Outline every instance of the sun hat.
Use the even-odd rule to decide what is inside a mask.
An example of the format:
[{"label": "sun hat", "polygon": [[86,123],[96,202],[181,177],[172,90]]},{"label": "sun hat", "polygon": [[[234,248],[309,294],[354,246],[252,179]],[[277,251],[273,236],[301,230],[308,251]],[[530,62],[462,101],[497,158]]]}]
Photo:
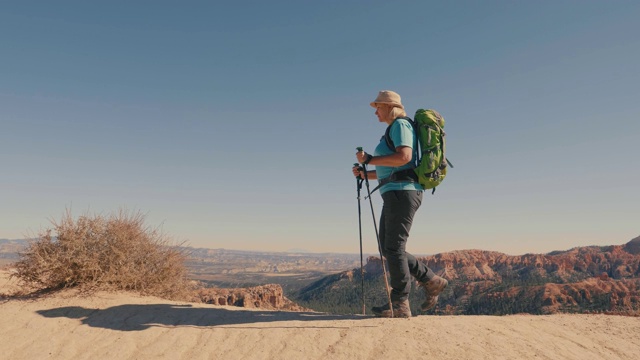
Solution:
[{"label": "sun hat", "polygon": [[401,102],[401,98],[399,94],[393,91],[388,90],[380,91],[377,97],[374,101],[369,104],[375,108],[377,104],[386,104],[390,105],[404,109],[404,108]]}]

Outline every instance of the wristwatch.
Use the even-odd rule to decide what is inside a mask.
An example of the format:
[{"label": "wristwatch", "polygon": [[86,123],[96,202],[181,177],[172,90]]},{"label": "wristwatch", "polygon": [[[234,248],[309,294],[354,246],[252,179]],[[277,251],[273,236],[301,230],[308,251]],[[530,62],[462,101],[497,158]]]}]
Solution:
[{"label": "wristwatch", "polygon": [[368,163],[372,160],[373,156],[367,153],[366,156],[366,158],[364,162],[362,163],[365,165],[370,164]]}]

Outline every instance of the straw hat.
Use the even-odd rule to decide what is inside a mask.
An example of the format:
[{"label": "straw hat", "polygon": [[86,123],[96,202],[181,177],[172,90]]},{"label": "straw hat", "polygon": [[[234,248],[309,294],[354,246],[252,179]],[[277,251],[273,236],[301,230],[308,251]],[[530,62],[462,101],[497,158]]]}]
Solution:
[{"label": "straw hat", "polygon": [[369,104],[375,108],[377,104],[386,104],[391,105],[394,107],[398,107],[404,110],[404,108],[401,102],[401,98],[399,94],[393,91],[385,90],[380,91],[377,97],[374,101]]}]

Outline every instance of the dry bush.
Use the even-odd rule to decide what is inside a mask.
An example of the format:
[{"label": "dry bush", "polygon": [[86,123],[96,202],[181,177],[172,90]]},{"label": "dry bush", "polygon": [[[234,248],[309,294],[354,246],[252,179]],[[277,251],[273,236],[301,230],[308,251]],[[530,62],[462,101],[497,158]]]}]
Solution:
[{"label": "dry bush", "polygon": [[140,213],[132,213],[122,210],[109,216],[93,215],[83,215],[74,221],[68,209],[60,221],[51,221],[53,228],[41,232],[20,255],[20,259],[16,264],[16,275],[23,285],[36,290],[53,290],[74,287],[86,292],[92,292],[98,290],[128,290],[150,295],[173,299],[180,299],[188,293],[187,271],[184,263],[186,256],[179,246],[171,246],[168,239],[160,230],[150,228],[144,224],[144,216]]}]

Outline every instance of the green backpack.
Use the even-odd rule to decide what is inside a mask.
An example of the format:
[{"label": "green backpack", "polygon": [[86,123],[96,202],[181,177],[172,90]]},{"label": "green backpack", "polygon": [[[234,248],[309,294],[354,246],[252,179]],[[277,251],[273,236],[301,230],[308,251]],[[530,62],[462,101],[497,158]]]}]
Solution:
[{"label": "green backpack", "polygon": [[[417,160],[415,168],[410,170],[414,172],[417,177],[417,181],[422,185],[424,189],[433,189],[432,194],[437,186],[443,181],[446,176],[448,166],[453,167],[451,163],[446,157],[445,153],[446,147],[445,142],[444,119],[437,111],[429,109],[420,109],[415,112],[414,121],[407,117],[401,117],[411,123],[418,138]],[[385,138],[387,146],[391,149],[396,149],[390,137],[389,131],[391,126],[386,129]]]}]

